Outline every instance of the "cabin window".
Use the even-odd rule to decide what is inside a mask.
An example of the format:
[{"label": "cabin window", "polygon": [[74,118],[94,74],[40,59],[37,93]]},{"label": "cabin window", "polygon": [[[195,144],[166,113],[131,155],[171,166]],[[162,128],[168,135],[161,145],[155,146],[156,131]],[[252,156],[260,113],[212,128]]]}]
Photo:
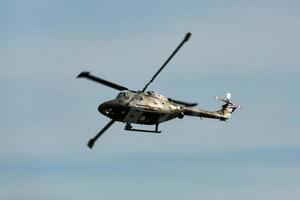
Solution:
[{"label": "cabin window", "polygon": [[133,97],[137,100],[142,101],[143,99],[144,98],[140,95],[136,95]]},{"label": "cabin window", "polygon": [[129,95],[127,93],[123,92],[122,92],[118,94],[117,98],[129,99]]}]

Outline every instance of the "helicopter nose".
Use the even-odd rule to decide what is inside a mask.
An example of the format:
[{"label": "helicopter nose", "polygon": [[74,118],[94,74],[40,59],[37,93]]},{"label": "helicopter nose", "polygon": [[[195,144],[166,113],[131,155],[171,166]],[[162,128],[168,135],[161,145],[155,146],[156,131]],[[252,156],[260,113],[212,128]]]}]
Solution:
[{"label": "helicopter nose", "polygon": [[116,111],[115,106],[113,103],[107,102],[103,102],[105,103],[100,104],[98,108],[98,111],[104,115],[110,117],[114,116],[116,114],[115,111]]},{"label": "helicopter nose", "polygon": [[128,108],[121,105],[119,105],[112,101],[108,101],[103,103],[98,106],[98,111],[102,114],[108,117],[117,121],[122,121],[125,117],[128,112]]},{"label": "helicopter nose", "polygon": [[99,105],[98,110],[99,112],[105,115],[107,115],[109,110],[109,105],[107,103],[103,103]]}]

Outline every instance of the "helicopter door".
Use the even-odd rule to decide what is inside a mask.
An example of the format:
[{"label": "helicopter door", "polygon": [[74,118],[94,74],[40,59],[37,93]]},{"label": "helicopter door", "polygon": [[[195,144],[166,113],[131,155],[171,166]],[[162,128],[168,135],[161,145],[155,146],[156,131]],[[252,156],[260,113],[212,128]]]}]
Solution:
[{"label": "helicopter door", "polygon": [[139,119],[143,113],[143,112],[140,111],[135,108],[130,108],[128,113],[124,119],[124,122],[135,123],[137,123]]}]

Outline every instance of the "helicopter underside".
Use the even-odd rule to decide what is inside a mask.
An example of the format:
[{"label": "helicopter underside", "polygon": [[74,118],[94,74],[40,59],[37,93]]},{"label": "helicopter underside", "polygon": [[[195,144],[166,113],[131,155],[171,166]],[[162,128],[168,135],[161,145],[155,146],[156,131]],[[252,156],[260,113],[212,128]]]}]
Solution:
[{"label": "helicopter underside", "polygon": [[110,105],[108,108],[107,106],[102,104],[98,107],[99,112],[108,117],[114,120],[122,122],[129,123],[148,125],[153,125],[158,124],[175,118],[179,115],[178,114],[173,112],[168,112],[149,110],[134,106],[116,105]]}]

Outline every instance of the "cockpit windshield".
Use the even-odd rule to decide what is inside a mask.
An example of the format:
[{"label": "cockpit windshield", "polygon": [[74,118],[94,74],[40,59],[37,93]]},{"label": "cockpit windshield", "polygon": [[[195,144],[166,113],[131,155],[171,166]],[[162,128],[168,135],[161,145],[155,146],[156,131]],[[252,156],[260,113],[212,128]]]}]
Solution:
[{"label": "cockpit windshield", "polygon": [[120,99],[128,99],[132,97],[132,93],[128,92],[120,92],[117,96],[116,98],[118,99],[122,98]]},{"label": "cockpit windshield", "polygon": [[124,92],[120,92],[117,96],[117,98],[123,98],[128,99],[129,98],[128,94]]}]

